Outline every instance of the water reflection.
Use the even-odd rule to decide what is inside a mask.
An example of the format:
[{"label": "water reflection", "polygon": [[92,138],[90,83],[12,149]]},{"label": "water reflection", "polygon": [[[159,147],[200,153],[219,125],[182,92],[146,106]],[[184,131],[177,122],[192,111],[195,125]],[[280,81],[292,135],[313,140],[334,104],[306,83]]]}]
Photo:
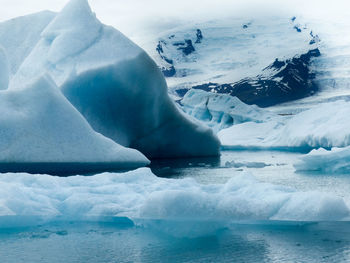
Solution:
[{"label": "water reflection", "polygon": [[187,169],[193,169],[200,168],[200,170],[220,167],[221,163],[221,160],[219,156],[215,157],[210,157],[194,158],[162,159],[158,159],[152,160],[150,167],[153,173],[160,177],[173,178],[180,178],[186,176]]},{"label": "water reflection", "polygon": [[0,256],[1,262],[13,263],[30,262],[87,262],[207,262],[319,262],[350,262],[350,223],[343,222],[341,223],[315,223],[295,225],[281,224],[236,224],[219,231],[214,235],[192,238],[177,238],[152,229],[132,226],[128,227],[121,227],[111,224],[75,223],[44,226],[18,231],[0,232]]}]

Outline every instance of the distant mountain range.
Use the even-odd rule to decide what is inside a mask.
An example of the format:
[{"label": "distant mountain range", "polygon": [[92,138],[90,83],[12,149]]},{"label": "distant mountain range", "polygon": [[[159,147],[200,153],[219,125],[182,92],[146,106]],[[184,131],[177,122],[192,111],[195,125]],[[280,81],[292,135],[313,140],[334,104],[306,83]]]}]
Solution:
[{"label": "distant mountain range", "polygon": [[248,104],[255,104],[261,107],[267,107],[313,95],[318,91],[318,85],[315,80],[316,72],[312,61],[322,55],[319,48],[320,38],[305,26],[297,22],[297,17],[286,19],[278,19],[274,22],[254,21],[243,23],[236,21],[230,25],[229,23],[213,23],[203,24],[201,28],[194,28],[184,29],[159,39],[155,49],[158,56],[157,62],[163,73],[168,80],[171,93],[180,98],[184,96],[189,89],[200,89],[208,92],[226,94],[237,97],[242,101]]}]

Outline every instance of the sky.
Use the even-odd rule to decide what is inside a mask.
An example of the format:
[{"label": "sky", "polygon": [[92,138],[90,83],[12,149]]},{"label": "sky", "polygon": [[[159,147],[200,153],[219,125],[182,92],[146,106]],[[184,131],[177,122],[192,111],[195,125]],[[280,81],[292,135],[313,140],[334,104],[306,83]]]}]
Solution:
[{"label": "sky", "polygon": [[[145,30],[152,25],[166,23],[173,23],[177,21],[189,20],[198,22],[202,19],[218,18],[224,16],[231,16],[249,14],[250,18],[255,15],[278,14],[283,13],[310,16],[318,18],[326,18],[332,21],[344,17],[350,17],[350,0],[263,0],[185,0],[89,0],[91,7],[101,21],[106,24],[112,25],[129,36]],[[68,0],[0,0],[0,22],[11,18],[44,10],[60,11]]]}]

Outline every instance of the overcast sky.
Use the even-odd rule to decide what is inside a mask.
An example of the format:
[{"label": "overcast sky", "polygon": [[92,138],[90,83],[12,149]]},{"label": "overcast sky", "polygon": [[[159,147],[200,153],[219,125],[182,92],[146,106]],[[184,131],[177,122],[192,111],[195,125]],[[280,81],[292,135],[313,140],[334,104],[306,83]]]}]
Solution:
[{"label": "overcast sky", "polygon": [[[205,0],[88,0],[92,8],[102,22],[115,26],[123,32],[128,34],[132,34],[138,29],[142,29],[146,24],[159,23],[164,23],[180,19],[191,19],[194,21],[204,18],[212,18],[230,15],[237,15],[241,16],[246,13],[250,15],[261,15],[268,13],[275,13],[302,14],[319,18],[338,19],[339,17],[350,16],[350,0],[333,0],[329,1],[321,0],[213,0],[209,1]],[[0,0],[0,22],[14,17],[44,10],[60,11],[68,0]]]}]

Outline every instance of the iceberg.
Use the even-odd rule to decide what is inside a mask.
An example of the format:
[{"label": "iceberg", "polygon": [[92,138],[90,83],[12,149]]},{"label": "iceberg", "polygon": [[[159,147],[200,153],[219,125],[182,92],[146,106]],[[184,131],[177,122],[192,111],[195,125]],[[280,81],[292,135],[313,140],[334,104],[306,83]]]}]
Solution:
[{"label": "iceberg", "polygon": [[23,89],[5,90],[0,91],[0,108],[2,113],[0,117],[0,171],[20,171],[62,173],[72,173],[76,171],[100,171],[105,168],[122,170],[127,169],[133,169],[147,165],[149,162],[146,157],[136,150],[126,148],[94,131],[78,111],[66,99],[48,76],[42,76]]},{"label": "iceberg", "polygon": [[8,65],[7,56],[4,49],[0,46],[0,90],[3,90],[8,88],[9,78],[9,70]]},{"label": "iceberg", "polygon": [[334,102],[322,103],[311,108],[291,116],[281,116],[277,115],[269,120],[261,123],[249,122],[232,126],[229,128],[219,131],[218,135],[223,145],[228,148],[243,147],[248,147],[286,149],[296,149],[306,151],[316,148],[320,148],[345,147],[350,145],[350,136],[349,129],[350,117],[349,102],[340,100]]},{"label": "iceberg", "polygon": [[196,182],[193,178],[177,179],[168,179],[156,177],[149,168],[141,168],[125,173],[105,173],[89,176],[56,177],[45,175],[40,176],[22,173],[14,174],[0,174],[0,226],[9,226],[15,222],[21,222],[26,225],[29,221],[15,219],[37,217],[37,222],[68,221],[82,221],[86,220],[101,221],[108,218],[129,218],[136,224],[142,224],[156,220],[163,222],[171,221],[176,222],[225,222],[266,220],[271,221],[281,220],[294,221],[341,221],[349,219],[349,210],[343,198],[330,194],[316,192],[299,192],[287,187],[260,182],[252,175],[246,172],[236,174],[225,184],[215,184],[203,185]]},{"label": "iceberg", "polygon": [[209,128],[191,120],[181,113],[168,95],[166,82],[161,72],[153,61],[143,50],[114,28],[101,24],[91,10],[86,0],[71,0],[50,22],[40,33],[40,38],[11,79],[9,89],[13,90],[18,89],[44,72],[52,77],[55,83],[69,101],[84,117],[95,131],[107,137],[124,146],[137,149],[150,158],[186,157],[219,155],[220,142]]},{"label": "iceberg", "polygon": [[213,129],[216,132],[222,129],[228,128],[228,127],[246,122],[253,122],[262,123],[276,116],[275,115],[266,110],[260,108],[255,105],[248,105],[244,103],[237,98],[226,94],[217,94],[206,92],[201,90],[191,89],[186,94],[180,102],[185,113],[203,122]]},{"label": "iceberg", "polygon": [[282,130],[285,125],[285,121],[281,118],[277,118],[264,122],[247,122],[232,126],[228,128],[219,131],[218,136],[221,142],[224,149],[281,149],[290,148],[283,144],[278,144],[276,139]]},{"label": "iceberg", "polygon": [[309,154],[302,156],[298,162],[294,164],[295,169],[300,172],[307,171],[312,171],[324,173],[329,173],[333,174],[335,173],[340,174],[344,174],[349,173],[350,169],[350,147],[343,148],[333,148],[330,150],[323,149],[323,148],[316,150],[311,151]]},{"label": "iceberg", "polygon": [[25,16],[19,17],[0,23],[0,45],[3,47],[7,54],[9,63],[9,69],[11,76],[15,74],[20,66],[24,60],[35,46],[40,39],[40,35],[43,30],[50,22],[54,18],[56,14],[53,12],[47,11],[43,11],[38,13]]}]

